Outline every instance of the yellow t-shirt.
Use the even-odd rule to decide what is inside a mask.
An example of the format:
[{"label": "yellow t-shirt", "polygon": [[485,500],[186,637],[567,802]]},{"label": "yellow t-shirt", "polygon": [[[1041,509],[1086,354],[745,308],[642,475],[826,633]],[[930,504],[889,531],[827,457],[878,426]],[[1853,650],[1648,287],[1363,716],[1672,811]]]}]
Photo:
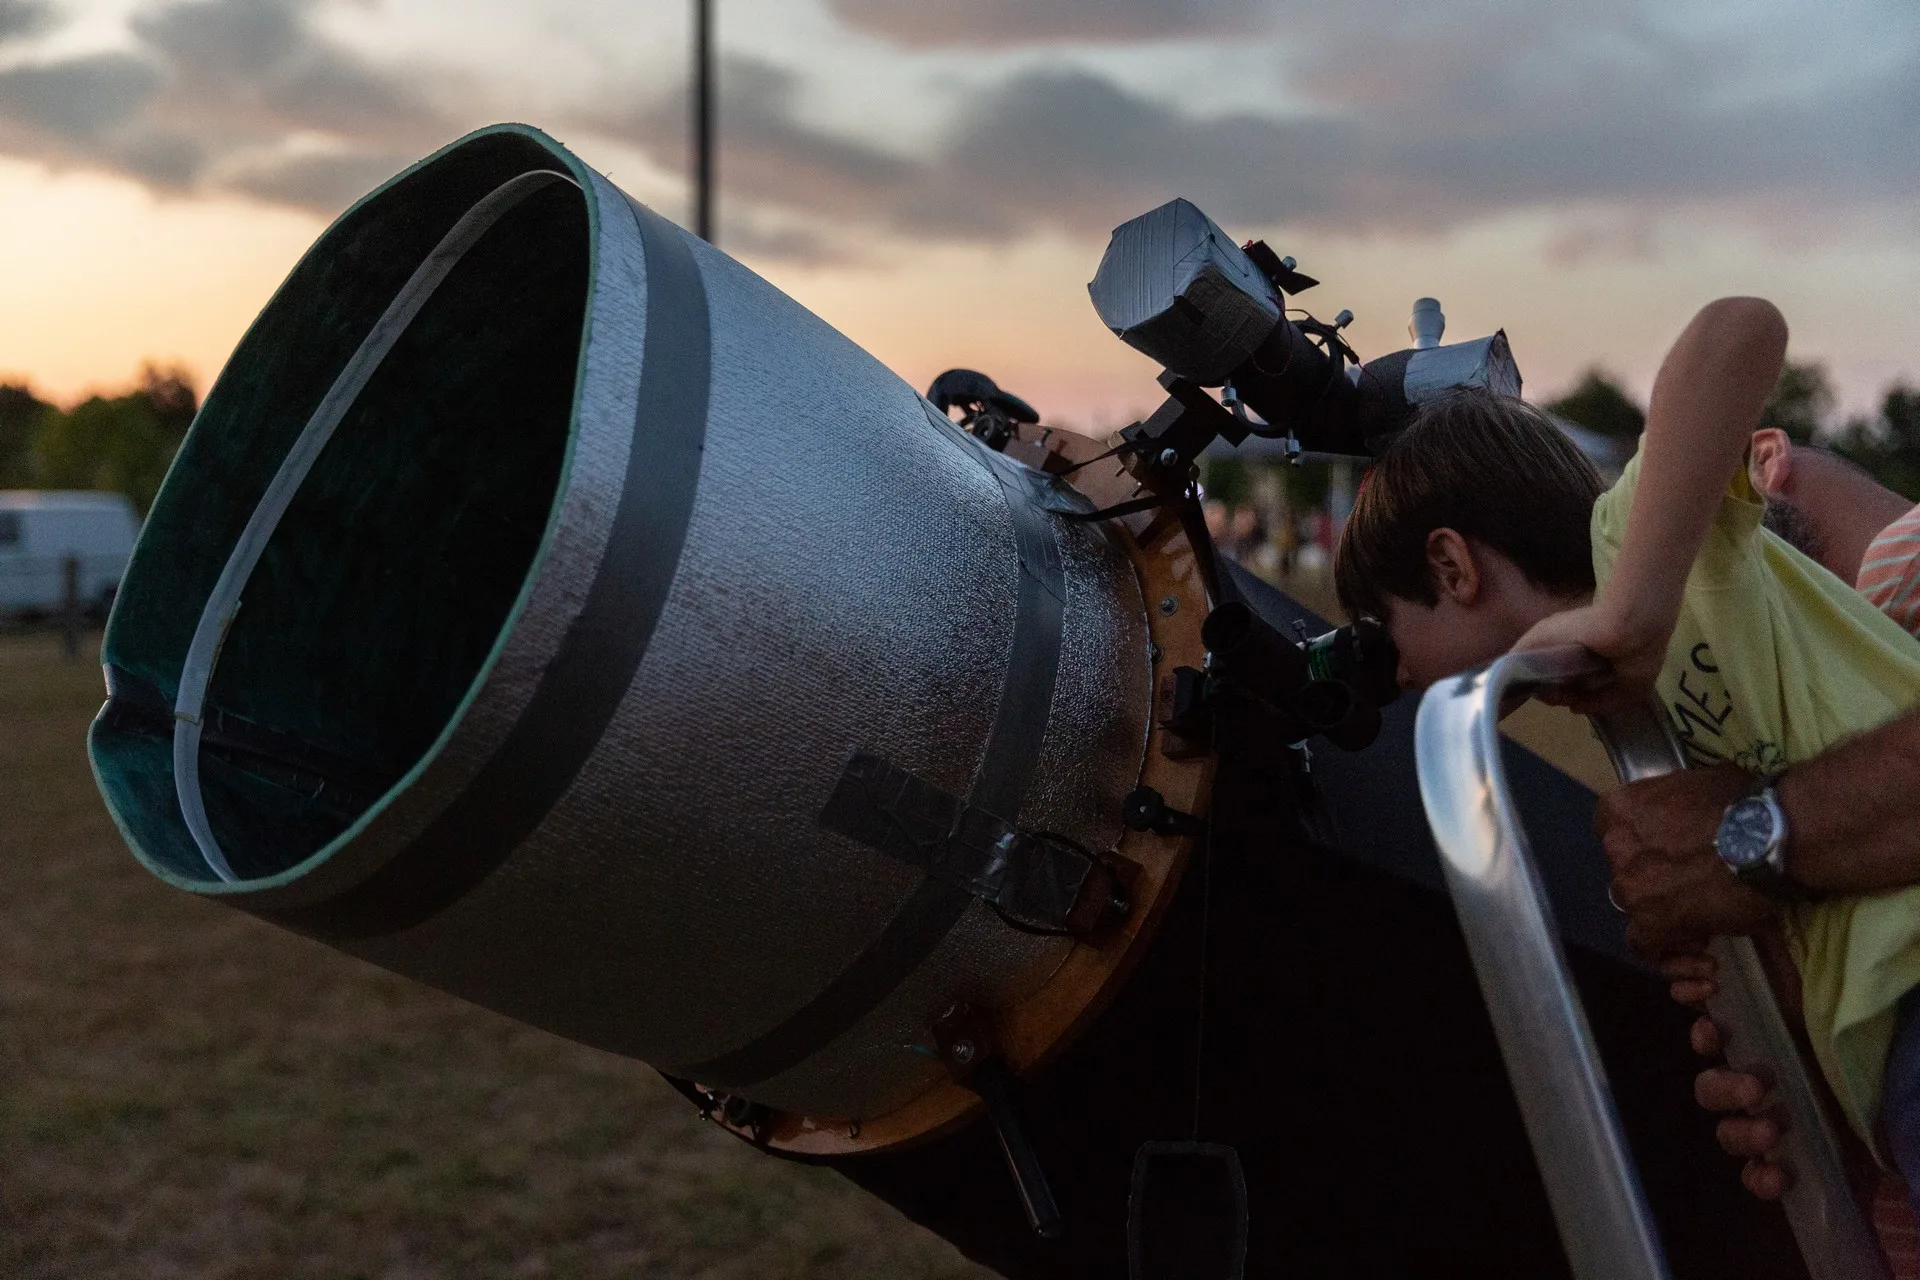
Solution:
[{"label": "yellow t-shirt", "polygon": [[[1731,481],[1689,575],[1679,618],[1656,686],[1692,763],[1732,760],[1750,770],[1773,775],[1889,718],[1920,700],[1920,642],[1827,571],[1761,526],[1762,507],[1743,466]],[[1788,933],[1801,974],[1807,1027],[1818,1062],[1859,1136],[1874,1148],[1884,1066],[1900,996],[1920,982],[1920,886],[1875,894],[1839,897],[1788,907]],[[1638,452],[1617,483],[1598,500],[1592,516],[1591,537],[1596,578],[1605,582],[1620,551],[1640,470]]]}]

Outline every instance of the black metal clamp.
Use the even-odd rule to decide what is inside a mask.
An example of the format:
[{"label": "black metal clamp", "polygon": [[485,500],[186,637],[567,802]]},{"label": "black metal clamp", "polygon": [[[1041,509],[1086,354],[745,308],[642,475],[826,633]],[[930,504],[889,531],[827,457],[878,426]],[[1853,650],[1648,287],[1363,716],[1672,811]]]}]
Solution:
[{"label": "black metal clamp", "polygon": [[1017,1080],[982,1025],[966,1005],[954,1005],[933,1024],[933,1036],[955,1080],[976,1093],[984,1103],[1031,1230],[1045,1240],[1060,1236],[1064,1220],[1043,1168],[1021,1120],[1014,1096]]}]

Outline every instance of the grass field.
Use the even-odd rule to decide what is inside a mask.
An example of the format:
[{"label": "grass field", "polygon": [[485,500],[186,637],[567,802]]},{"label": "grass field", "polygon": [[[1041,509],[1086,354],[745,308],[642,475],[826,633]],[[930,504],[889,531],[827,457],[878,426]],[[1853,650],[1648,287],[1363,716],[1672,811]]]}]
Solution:
[{"label": "grass field", "polygon": [[947,1246],[825,1171],[781,1164],[712,1129],[646,1068],[521,1026],[157,883],[127,854],[97,799],[82,750],[85,725],[102,697],[96,665],[62,660],[54,637],[0,637],[0,1277],[168,1278],[695,1277],[711,1280],[781,1277],[986,1277]]}]

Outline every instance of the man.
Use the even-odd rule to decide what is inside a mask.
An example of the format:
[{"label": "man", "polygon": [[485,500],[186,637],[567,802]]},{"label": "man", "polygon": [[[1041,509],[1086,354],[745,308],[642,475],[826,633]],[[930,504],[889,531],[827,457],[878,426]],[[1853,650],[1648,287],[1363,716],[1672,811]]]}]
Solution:
[{"label": "man", "polygon": [[1870,602],[1912,633],[1920,634],[1920,505],[1882,530],[1869,545],[1860,567],[1856,587]]},{"label": "man", "polygon": [[1782,430],[1768,428],[1752,433],[1748,469],[1752,485],[1766,499],[1765,525],[1849,585],[1857,580],[1869,544],[1884,530],[1909,514],[1911,503],[1878,483],[1861,468],[1823,449],[1794,445]]},{"label": "man", "polygon": [[[1657,955],[1677,936],[1743,931],[1766,913],[1754,895],[1736,892],[1711,844],[1737,778],[1729,771],[1707,770],[1624,788],[1605,798],[1596,816],[1637,944]],[[1754,432],[1749,457],[1749,476],[1766,501],[1765,524],[1842,579],[1885,588],[1873,602],[1913,629],[1896,588],[1920,572],[1920,539],[1903,540],[1917,509],[1852,464],[1825,451],[1796,445],[1777,428]],[[1779,1135],[1773,1120],[1746,1115],[1766,1092],[1759,1079],[1723,1067],[1703,1071],[1695,1090],[1704,1108],[1728,1115],[1718,1127],[1722,1147],[1747,1160],[1742,1180],[1756,1195],[1776,1199],[1785,1189],[1787,1177],[1771,1156]],[[1920,782],[1920,755],[1903,757],[1902,743],[1920,746],[1920,713],[1914,713],[1804,765],[1781,794],[1799,797],[1838,768],[1848,785],[1883,783],[1893,792]],[[1852,816],[1863,823],[1884,814],[1890,839],[1911,842],[1909,868],[1897,854],[1880,872],[1889,888],[1920,881],[1920,801],[1918,794],[1911,813],[1889,808],[1885,797]],[[1793,845],[1818,880],[1843,850],[1821,844],[1821,814],[1812,814],[1813,832],[1787,819]],[[1710,967],[1689,956],[1667,961],[1676,999],[1697,1004],[1712,990]],[[1694,1026],[1694,1048],[1707,1057],[1722,1051],[1721,1029],[1704,1017]],[[1818,797],[1823,807],[1855,804],[1844,785]],[[1849,891],[1850,883],[1834,883],[1835,891]],[[1690,896],[1682,908],[1675,894]]]},{"label": "man", "polygon": [[[1614,895],[1629,916],[1629,942],[1644,955],[1662,956],[1677,999],[1696,1004],[1713,991],[1712,965],[1699,955],[1711,935],[1751,933],[1772,918],[1773,903],[1734,879],[1714,848],[1725,808],[1749,792],[1752,779],[1734,765],[1720,765],[1624,786],[1602,798],[1595,816],[1612,870]],[[1788,837],[1783,862],[1786,876],[1818,894],[1865,894],[1920,883],[1920,710],[1911,711],[1786,771],[1775,788]],[[1780,1134],[1774,1120],[1748,1114],[1766,1092],[1761,1080],[1720,1066],[1701,1073],[1695,1095],[1705,1108],[1726,1114],[1717,1128],[1722,1147],[1747,1161],[1741,1180],[1757,1196],[1777,1199],[1789,1182],[1773,1155]],[[1694,1028],[1694,1047],[1707,1055],[1719,1053],[1720,1033],[1711,1021],[1703,1018]]]}]

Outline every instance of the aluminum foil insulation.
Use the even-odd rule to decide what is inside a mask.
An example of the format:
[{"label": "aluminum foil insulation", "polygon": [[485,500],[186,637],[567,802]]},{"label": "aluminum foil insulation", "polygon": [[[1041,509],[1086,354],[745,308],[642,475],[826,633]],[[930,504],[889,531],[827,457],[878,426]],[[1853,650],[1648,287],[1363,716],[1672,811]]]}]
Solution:
[{"label": "aluminum foil insulation", "polygon": [[[1149,659],[1141,590],[1114,533],[1062,518],[1077,497],[962,434],[870,355],[743,266],[646,209],[536,129],[503,125],[466,137],[383,185],[327,230],[255,322],[213,389],[161,491],[126,576],[103,649],[111,695],[89,738],[101,791],[136,856],[160,877],[519,1019],[789,1111],[857,1119],[897,1108],[944,1075],[929,1050],[929,1024],[956,1000],[993,1008],[1033,992],[1073,944],[1008,923],[940,841],[892,839],[900,815],[878,800],[859,822],[822,821],[857,760],[880,761],[962,826],[1044,833],[1090,851],[1112,847],[1149,731]],[[514,182],[530,191],[447,261],[449,236],[480,203]],[[204,672],[181,677],[221,583],[237,581]],[[375,359],[364,354],[427,263],[441,274]],[[313,455],[264,534],[259,512],[300,446]],[[190,702],[198,777],[187,787],[175,767],[181,708]],[[183,814],[182,788],[203,800],[203,834]],[[338,419],[317,446],[309,429],[325,411]]]}]

